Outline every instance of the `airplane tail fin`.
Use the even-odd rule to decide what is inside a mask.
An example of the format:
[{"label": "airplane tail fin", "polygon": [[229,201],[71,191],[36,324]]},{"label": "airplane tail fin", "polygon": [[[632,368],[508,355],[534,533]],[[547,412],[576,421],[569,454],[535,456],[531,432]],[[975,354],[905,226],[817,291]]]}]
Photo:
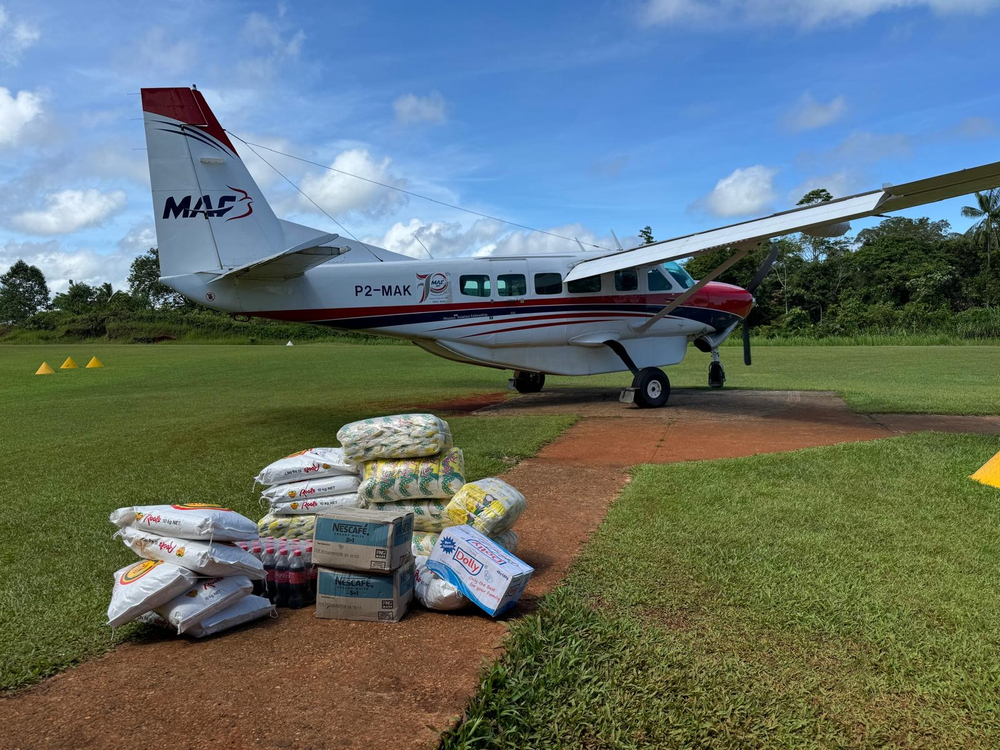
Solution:
[{"label": "airplane tail fin", "polygon": [[[186,88],[146,88],[141,91],[161,272],[162,278],[205,272],[221,274],[288,251],[291,246],[308,246],[310,238],[299,231],[294,239],[288,236],[251,176],[228,136],[198,90]],[[317,230],[312,231],[317,245],[332,237]]]}]

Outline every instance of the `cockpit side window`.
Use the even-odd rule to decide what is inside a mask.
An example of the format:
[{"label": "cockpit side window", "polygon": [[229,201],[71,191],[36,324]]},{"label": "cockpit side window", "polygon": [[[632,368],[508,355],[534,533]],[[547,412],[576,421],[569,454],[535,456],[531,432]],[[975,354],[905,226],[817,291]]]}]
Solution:
[{"label": "cockpit side window", "polygon": [[672,291],[672,286],[670,280],[659,267],[654,267],[648,271],[647,276],[648,289],[651,292]]}]

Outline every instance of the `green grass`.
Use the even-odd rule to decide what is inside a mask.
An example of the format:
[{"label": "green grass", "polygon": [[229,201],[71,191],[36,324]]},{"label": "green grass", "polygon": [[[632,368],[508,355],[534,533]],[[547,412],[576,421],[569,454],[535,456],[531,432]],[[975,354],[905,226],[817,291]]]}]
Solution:
[{"label": "green grass", "polygon": [[444,738],[443,747],[663,747],[758,748],[861,747],[992,748],[1000,745],[1000,587],[1000,492],[966,478],[1000,448],[996,437],[921,434],[881,441],[706,463],[640,467],[560,590],[545,599],[536,614],[514,623],[506,655],[486,672],[465,723]]},{"label": "green grass", "polygon": [[[113,572],[134,557],[113,535],[107,514],[119,506],[187,501],[220,502],[255,519],[262,515],[251,478],[268,462],[306,446],[335,444],[335,432],[344,423],[362,417],[426,407],[446,399],[496,389],[501,375],[432,358],[415,348],[356,346],[268,347],[152,347],[104,346],[58,352],[44,347],[9,347],[0,357],[0,498],[0,690],[24,685],[131,637],[139,626],[120,627],[113,636],[104,625]],[[471,418],[450,419],[457,444],[464,449],[470,477],[496,474],[554,437],[573,421],[571,417],[498,418],[486,424]],[[82,365],[95,353],[106,363],[105,369],[65,371],[46,377],[32,375],[43,358],[57,368],[68,353]]]}]

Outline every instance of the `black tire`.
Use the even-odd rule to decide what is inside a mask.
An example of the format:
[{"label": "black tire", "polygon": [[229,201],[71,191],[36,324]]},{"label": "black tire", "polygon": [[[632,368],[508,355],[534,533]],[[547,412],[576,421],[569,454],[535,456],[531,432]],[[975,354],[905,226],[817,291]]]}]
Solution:
[{"label": "black tire", "polygon": [[709,369],[708,384],[711,389],[723,389],[726,378],[724,369],[722,363],[714,361],[710,363]]},{"label": "black tire", "polygon": [[522,394],[535,393],[541,391],[545,382],[545,377],[544,373],[516,371],[513,378],[515,391]]},{"label": "black tire", "polygon": [[634,402],[638,408],[658,408],[665,405],[670,395],[670,385],[666,374],[660,369],[651,367],[642,369],[634,378],[633,385],[635,389]]}]

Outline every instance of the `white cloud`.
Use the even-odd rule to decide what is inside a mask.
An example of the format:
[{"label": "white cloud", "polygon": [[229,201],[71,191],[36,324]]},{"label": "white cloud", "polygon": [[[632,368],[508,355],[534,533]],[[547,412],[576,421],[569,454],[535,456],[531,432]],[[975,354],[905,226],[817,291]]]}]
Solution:
[{"label": "white cloud", "polygon": [[[311,173],[302,178],[300,188],[326,211],[335,216],[355,212],[374,218],[388,215],[407,202],[406,196],[394,190],[333,171],[325,171],[321,173]],[[406,181],[391,174],[390,169],[391,160],[387,157],[378,162],[372,158],[367,149],[359,147],[343,151],[336,156],[331,165],[333,169],[400,188],[405,187]],[[305,198],[299,198],[299,207],[312,212],[316,209]]]},{"label": "white cloud", "polygon": [[694,203],[692,207],[719,217],[731,217],[759,213],[768,207],[776,198],[773,181],[778,170],[761,165],[734,170],[730,175],[719,180],[711,192]]},{"label": "white cloud", "polygon": [[50,292],[54,294],[66,291],[70,280],[95,285],[110,282],[115,290],[127,288],[127,279],[133,256],[120,252],[103,254],[90,249],[67,250],[62,248],[57,240],[42,242],[17,242],[10,240],[0,248],[0,273],[4,272],[19,259],[36,266],[44,273]]},{"label": "white cloud", "polygon": [[34,120],[42,115],[42,98],[40,94],[27,91],[20,91],[14,96],[6,87],[0,87],[0,146],[11,146],[17,144],[25,134],[27,126]]},{"label": "white cloud", "polygon": [[639,18],[641,23],[652,26],[693,26],[710,30],[726,30],[736,26],[793,26],[805,29],[815,29],[822,26],[852,23],[886,11],[920,9],[926,9],[939,14],[961,13],[982,14],[996,7],[1000,0],[647,0],[640,10]]},{"label": "white cloud", "polygon": [[[295,58],[299,56],[305,37],[304,31],[300,29],[286,37],[281,26],[257,11],[250,13],[245,20],[242,30],[242,36],[249,44],[260,47],[267,48],[274,54],[280,57]],[[285,15],[281,13],[279,17]]]},{"label": "white cloud", "polygon": [[786,119],[786,124],[791,130],[798,131],[819,128],[830,124],[841,118],[846,111],[846,100],[844,96],[838,96],[826,103],[816,101],[808,91],[800,100],[794,110],[790,112]]},{"label": "white cloud", "polygon": [[995,136],[1000,132],[995,121],[989,117],[982,116],[980,117],[968,117],[964,119],[954,128],[953,133],[961,137],[973,139],[991,137]]},{"label": "white cloud", "polygon": [[46,198],[46,209],[26,211],[14,216],[12,222],[15,227],[28,233],[46,235],[70,233],[84,228],[98,225],[111,216],[121,211],[126,206],[126,196],[122,190],[105,193],[95,189],[79,190],[70,189],[48,194]]},{"label": "white cloud", "polygon": [[422,122],[441,123],[446,120],[446,107],[444,98],[439,92],[435,91],[424,97],[409,93],[398,97],[393,104],[397,121],[405,125],[417,124]]},{"label": "white cloud", "polygon": [[154,227],[152,223],[141,223],[132,227],[117,243],[119,248],[124,255],[130,257],[138,256],[153,247],[157,247],[157,240]]},{"label": "white cloud", "polygon": [[826,155],[834,164],[853,163],[869,163],[888,158],[909,155],[911,148],[911,138],[903,133],[885,134],[857,131],[852,133]]},{"label": "white cloud", "polygon": [[10,66],[15,66],[19,64],[22,54],[40,38],[40,32],[36,27],[22,20],[16,20],[11,19],[5,7],[0,4],[0,61]]}]

